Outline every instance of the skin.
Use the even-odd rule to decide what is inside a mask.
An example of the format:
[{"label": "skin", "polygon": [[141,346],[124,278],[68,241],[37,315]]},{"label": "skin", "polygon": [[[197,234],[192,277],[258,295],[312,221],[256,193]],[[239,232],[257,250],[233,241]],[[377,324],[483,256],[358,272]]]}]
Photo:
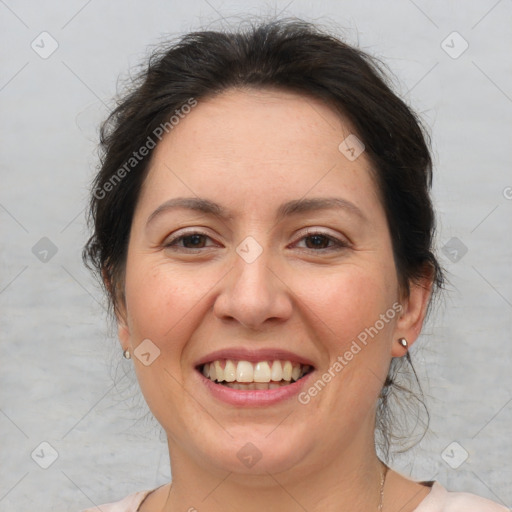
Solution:
[{"label": "skin", "polygon": [[[365,152],[351,162],[337,148],[351,132],[350,125],[322,101],[278,90],[231,90],[202,101],[158,144],[134,214],[128,249],[124,285],[125,301],[119,305],[118,332],[122,348],[132,351],[146,338],[160,349],[160,354],[148,367],[132,356],[138,380],[149,407],[167,433],[173,482],[151,493],[139,510],[251,511],[335,511],[348,502],[352,511],[377,510],[382,466],[374,450],[375,407],[392,357],[401,357],[407,352],[396,340],[404,336],[412,346],[421,330],[431,290],[431,279],[412,284],[408,298],[400,292],[385,215]],[[263,408],[239,408],[216,401],[198,381],[193,363],[213,350],[235,347],[260,348],[285,348],[313,360],[318,378],[331,367],[337,357],[344,354],[359,333],[370,327],[398,301],[403,309],[305,406],[295,398]],[[412,511],[431,490],[390,469],[385,483],[384,511]],[[345,210],[310,211],[275,221],[276,208],[288,200],[338,196],[358,206],[365,219]],[[164,202],[175,197],[204,197],[221,205],[233,213],[230,219],[184,209],[163,212],[146,225],[149,216]],[[249,235],[258,242],[264,252],[249,264],[234,250]],[[249,441],[261,452],[261,459],[251,468],[246,468],[236,454]],[[166,248],[172,237],[198,231],[208,234],[198,240],[184,239]],[[334,247],[328,238],[312,239],[304,229],[346,242],[346,247]]]}]

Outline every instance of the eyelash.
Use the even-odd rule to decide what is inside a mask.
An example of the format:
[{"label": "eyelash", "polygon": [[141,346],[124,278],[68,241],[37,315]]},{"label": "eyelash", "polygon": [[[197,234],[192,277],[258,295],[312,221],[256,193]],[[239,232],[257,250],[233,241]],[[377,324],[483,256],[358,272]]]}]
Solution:
[{"label": "eyelash", "polygon": [[[320,252],[338,250],[344,249],[349,247],[349,243],[338,239],[325,233],[318,231],[308,231],[298,240],[300,241],[309,238],[319,236],[334,244],[329,247],[317,250],[313,248],[304,248],[314,252]],[[166,248],[170,248],[177,247],[176,243],[181,241],[187,238],[199,235],[212,239],[209,235],[200,231],[195,231],[186,233],[172,239],[163,246]],[[199,250],[206,248],[207,247],[194,248],[178,247],[178,250],[195,253]]]}]

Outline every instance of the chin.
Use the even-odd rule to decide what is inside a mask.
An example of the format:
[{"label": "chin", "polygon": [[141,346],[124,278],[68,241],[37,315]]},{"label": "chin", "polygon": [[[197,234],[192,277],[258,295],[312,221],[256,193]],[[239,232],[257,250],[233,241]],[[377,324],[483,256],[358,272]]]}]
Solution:
[{"label": "chin", "polygon": [[203,464],[207,462],[219,470],[242,475],[257,475],[268,476],[268,473],[275,474],[288,471],[300,464],[309,451],[309,444],[298,432],[294,435],[284,426],[274,427],[265,427],[250,425],[244,427],[237,425],[236,431],[228,429],[233,438],[225,434],[220,441],[218,436],[210,440],[203,439],[200,444],[203,451],[200,458]]}]

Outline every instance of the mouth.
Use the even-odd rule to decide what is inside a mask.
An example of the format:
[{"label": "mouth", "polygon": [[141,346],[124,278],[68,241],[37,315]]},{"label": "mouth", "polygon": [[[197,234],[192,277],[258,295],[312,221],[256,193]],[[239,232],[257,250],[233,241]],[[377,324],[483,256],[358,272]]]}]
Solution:
[{"label": "mouth", "polygon": [[269,390],[288,386],[302,379],[315,369],[312,365],[292,362],[288,360],[267,360],[252,362],[246,360],[218,359],[213,361],[200,364],[196,368],[202,375],[211,381],[222,386],[237,390]]}]

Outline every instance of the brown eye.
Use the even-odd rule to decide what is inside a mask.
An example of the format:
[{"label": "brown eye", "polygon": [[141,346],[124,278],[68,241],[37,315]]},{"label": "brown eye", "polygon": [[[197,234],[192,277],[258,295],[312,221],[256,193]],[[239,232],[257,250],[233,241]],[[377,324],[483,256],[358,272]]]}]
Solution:
[{"label": "brown eye", "polygon": [[321,232],[312,232],[308,233],[299,240],[300,241],[305,240],[305,249],[310,249],[316,252],[325,251],[338,250],[349,247],[348,243],[326,234]]},{"label": "brown eye", "polygon": [[175,247],[179,249],[201,249],[209,246],[206,245],[206,239],[210,238],[209,236],[203,233],[199,232],[190,233],[175,237],[165,244],[165,248]]},{"label": "brown eye", "polygon": [[311,243],[309,247],[306,242],[306,246],[308,246],[308,248],[323,249],[327,248],[328,245],[331,240],[327,237],[323,235],[310,235],[306,237],[303,238],[306,240],[310,239]]},{"label": "brown eye", "polygon": [[[200,248],[204,247],[204,241],[205,236],[201,234],[195,234],[193,235],[189,235],[181,237],[179,238],[184,241],[183,242],[185,247],[190,248]],[[187,243],[191,245],[191,247],[187,247]]]}]

